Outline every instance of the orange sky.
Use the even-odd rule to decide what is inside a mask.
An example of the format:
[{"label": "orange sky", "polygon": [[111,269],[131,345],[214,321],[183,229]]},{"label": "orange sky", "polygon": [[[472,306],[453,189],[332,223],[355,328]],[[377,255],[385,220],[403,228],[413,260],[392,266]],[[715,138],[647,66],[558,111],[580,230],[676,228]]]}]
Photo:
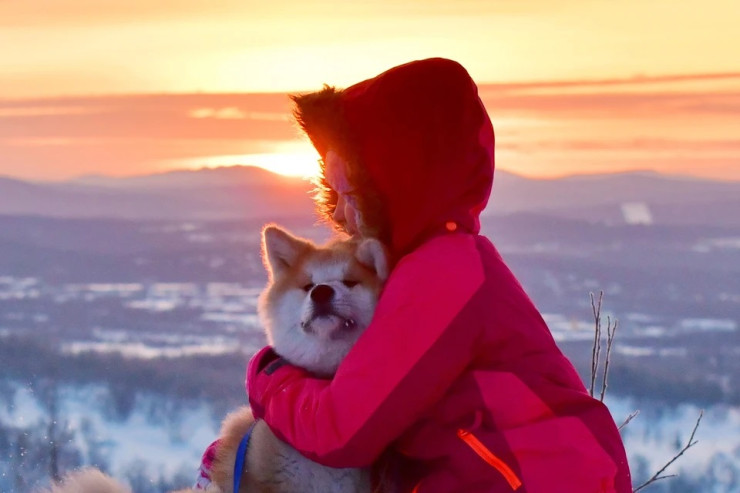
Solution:
[{"label": "orange sky", "polygon": [[[497,129],[499,166],[521,173],[538,176],[640,169],[740,180],[740,60],[737,55],[740,44],[740,4],[734,0],[623,0],[615,3],[590,0],[500,0],[496,1],[388,0],[375,2],[218,0],[102,2],[98,0],[26,0],[0,3],[0,174],[35,179],[60,179],[86,173],[137,174],[181,166],[257,161],[276,151],[304,160],[310,151],[287,120],[289,108],[284,94],[236,94],[315,89],[325,82],[342,86],[369,77],[395,64],[429,56],[446,56],[462,62],[482,86],[482,94]],[[552,82],[614,79],[613,83],[559,84]]]}]

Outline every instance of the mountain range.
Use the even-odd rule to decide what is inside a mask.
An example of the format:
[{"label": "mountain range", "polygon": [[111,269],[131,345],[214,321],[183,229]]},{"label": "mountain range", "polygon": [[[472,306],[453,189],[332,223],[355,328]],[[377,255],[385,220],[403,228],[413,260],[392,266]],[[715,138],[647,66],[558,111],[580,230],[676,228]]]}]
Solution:
[{"label": "mountain range", "polygon": [[[30,182],[0,176],[0,215],[32,215],[71,218],[115,218],[141,220],[159,219],[218,220],[238,220],[277,217],[309,216],[312,209],[310,196],[313,186],[309,181],[275,174],[257,167],[232,166],[178,171],[123,178],[88,176],[62,182]],[[717,181],[645,172],[576,176],[554,179],[534,179],[499,170],[496,175],[491,202],[484,215],[504,215],[525,212],[611,224],[623,224],[630,221],[628,209],[637,210],[641,221],[660,224],[740,227],[740,181]]]}]

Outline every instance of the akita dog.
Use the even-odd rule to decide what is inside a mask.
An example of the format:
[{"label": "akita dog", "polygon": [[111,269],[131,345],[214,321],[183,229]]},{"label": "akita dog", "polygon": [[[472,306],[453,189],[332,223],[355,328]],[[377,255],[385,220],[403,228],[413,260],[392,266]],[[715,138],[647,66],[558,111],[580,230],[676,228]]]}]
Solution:
[{"label": "akita dog", "polygon": [[[296,237],[274,225],[263,229],[262,250],[269,281],[259,300],[258,313],[269,343],[282,358],[319,376],[331,376],[370,322],[379,296],[389,272],[388,260],[383,246],[377,239],[336,239],[320,247],[307,240]],[[211,493],[294,493],[371,492],[369,471],[361,469],[334,469],[312,462],[275,436],[263,421],[255,421],[247,406],[229,415],[223,423],[211,473],[211,483],[205,489]],[[128,489],[94,469],[85,469],[69,475],[62,483],[51,488],[48,493],[132,493]],[[238,492],[234,492],[233,481],[239,443],[251,428],[251,435]],[[195,492],[204,490],[185,489],[177,493]]]}]

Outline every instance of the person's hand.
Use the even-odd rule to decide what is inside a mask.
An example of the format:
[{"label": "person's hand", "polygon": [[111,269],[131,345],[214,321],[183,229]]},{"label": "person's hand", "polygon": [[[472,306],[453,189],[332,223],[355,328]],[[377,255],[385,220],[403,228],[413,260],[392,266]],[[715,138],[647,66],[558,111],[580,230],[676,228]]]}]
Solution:
[{"label": "person's hand", "polygon": [[263,419],[265,412],[265,408],[268,404],[270,396],[279,391],[291,381],[306,376],[305,371],[290,364],[276,353],[272,347],[266,346],[255,354],[248,362],[246,388],[250,406],[255,419]]}]

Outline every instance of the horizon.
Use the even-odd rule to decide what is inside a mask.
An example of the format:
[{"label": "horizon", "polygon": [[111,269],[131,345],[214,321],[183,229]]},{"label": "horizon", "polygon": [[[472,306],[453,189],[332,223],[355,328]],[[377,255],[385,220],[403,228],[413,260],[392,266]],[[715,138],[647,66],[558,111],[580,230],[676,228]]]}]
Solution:
[{"label": "horizon", "polygon": [[343,88],[410,60],[439,56],[460,61],[477,83],[497,133],[496,168],[535,178],[607,173],[642,169],[721,180],[740,180],[740,137],[735,130],[740,99],[740,63],[730,47],[740,44],[740,34],[732,20],[740,5],[729,0],[688,0],[679,5],[665,0],[626,0],[615,5],[581,0],[497,2],[467,0],[457,3],[382,0],[373,4],[349,4],[335,0],[310,3],[293,1],[278,5],[225,0],[216,4],[185,0],[173,6],[137,0],[121,5],[84,0],[74,0],[61,4],[32,0],[25,2],[0,2],[0,45],[15,47],[0,53],[0,64],[7,69],[0,86],[0,174],[28,180],[62,180],[85,174],[124,176],[224,164],[252,164],[284,174],[309,175],[315,172],[317,155],[292,122],[288,93],[319,90],[325,83]]},{"label": "horizon", "polygon": [[[215,166],[204,166],[200,168],[175,168],[128,175],[96,174],[83,174],[55,180],[38,180],[21,178],[5,174],[0,174],[0,179],[6,179],[40,185],[85,184],[84,181],[95,180],[117,180],[138,179],[186,173],[213,172],[243,169],[247,171],[253,170],[266,173],[280,179],[310,182],[314,176],[302,176],[279,173],[258,165],[248,164],[228,164]],[[650,169],[637,169],[606,171],[595,173],[583,172],[544,177],[532,176],[505,169],[495,169],[495,177],[502,173],[523,179],[535,181],[552,181],[576,179],[603,178],[608,178],[620,176],[634,176],[655,177],[659,179],[685,181],[695,181],[719,183],[740,184],[740,179],[719,179],[687,174],[667,173]]]}]

